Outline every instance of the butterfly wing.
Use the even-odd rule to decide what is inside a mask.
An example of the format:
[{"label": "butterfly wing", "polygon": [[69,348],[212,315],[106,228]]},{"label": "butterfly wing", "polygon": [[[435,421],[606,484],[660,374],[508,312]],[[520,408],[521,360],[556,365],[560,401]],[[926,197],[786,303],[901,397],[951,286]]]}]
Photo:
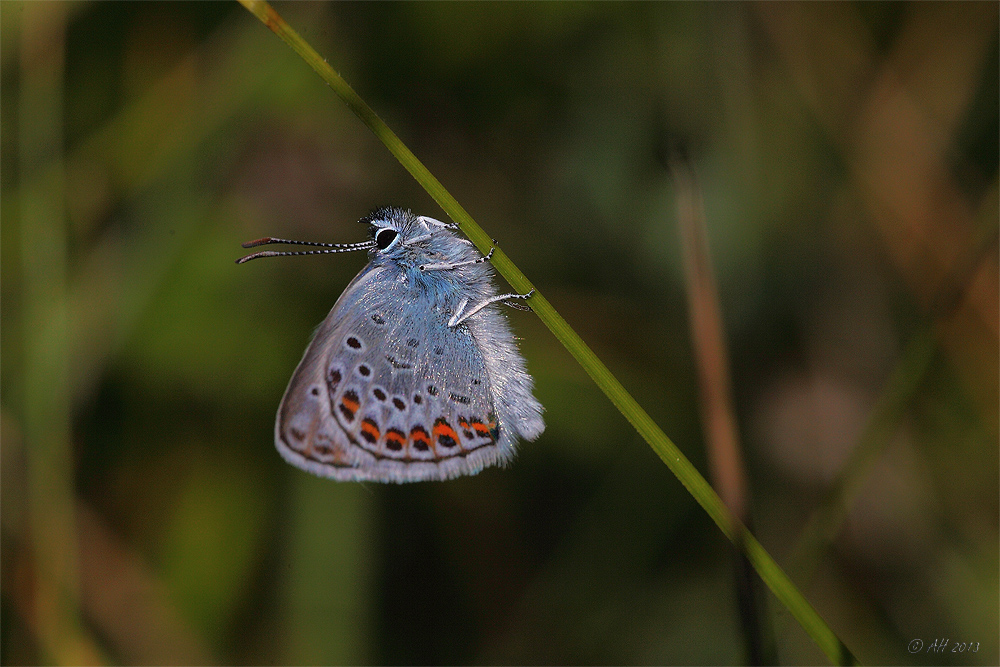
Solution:
[{"label": "butterfly wing", "polygon": [[279,408],[275,437],[278,450],[287,461],[314,474],[335,479],[398,482],[451,479],[512,458],[514,438],[501,433],[488,364],[470,326],[447,327],[451,312],[428,301],[413,303],[413,293],[401,274],[388,267],[369,265],[354,279],[323,322],[295,372]]}]

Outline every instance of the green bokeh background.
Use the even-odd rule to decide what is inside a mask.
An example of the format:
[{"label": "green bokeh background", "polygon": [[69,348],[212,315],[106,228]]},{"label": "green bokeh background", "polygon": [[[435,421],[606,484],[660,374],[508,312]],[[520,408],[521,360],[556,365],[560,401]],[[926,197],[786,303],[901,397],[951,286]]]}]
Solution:
[{"label": "green bokeh background", "polygon": [[[713,664],[745,661],[727,543],[709,519],[565,351],[530,313],[510,313],[546,412],[547,431],[507,468],[449,482],[395,487],[321,481],[285,464],[272,448],[274,410],[313,330],[366,259],[359,254],[235,264],[242,241],[267,235],[333,242],[362,241],[358,218],[387,203],[441,218],[434,203],[305,64],[237,3],[63,3],[0,2],[2,73],[2,262],[2,504],[2,662],[329,664]],[[906,343],[930,327],[936,338],[933,360],[833,542],[799,587],[860,660],[874,664],[998,664],[998,318],[997,314],[998,14],[997,4],[377,3],[276,3],[276,8],[360,93],[544,293],[672,439],[707,475],[672,182],[663,159],[679,146],[689,153],[700,187],[725,326],[756,534],[781,565],[846,462]],[[823,656],[771,598],[766,607],[783,663],[822,663]],[[962,653],[908,652],[910,640],[977,643]]]}]

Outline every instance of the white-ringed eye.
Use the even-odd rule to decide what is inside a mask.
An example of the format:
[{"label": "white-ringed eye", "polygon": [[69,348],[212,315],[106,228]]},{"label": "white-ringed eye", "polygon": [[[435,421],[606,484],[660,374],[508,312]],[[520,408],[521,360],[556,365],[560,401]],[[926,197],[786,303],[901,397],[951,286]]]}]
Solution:
[{"label": "white-ringed eye", "polygon": [[398,235],[398,231],[388,228],[383,228],[376,233],[375,240],[377,247],[381,250],[387,249],[396,239]]}]

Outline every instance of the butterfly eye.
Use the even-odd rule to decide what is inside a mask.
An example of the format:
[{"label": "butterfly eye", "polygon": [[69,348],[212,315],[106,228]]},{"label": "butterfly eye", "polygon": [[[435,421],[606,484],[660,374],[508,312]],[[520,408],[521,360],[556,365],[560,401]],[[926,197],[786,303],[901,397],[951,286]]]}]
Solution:
[{"label": "butterfly eye", "polygon": [[375,239],[377,246],[380,250],[385,250],[395,240],[399,233],[394,230],[386,228],[379,231],[376,235]]}]

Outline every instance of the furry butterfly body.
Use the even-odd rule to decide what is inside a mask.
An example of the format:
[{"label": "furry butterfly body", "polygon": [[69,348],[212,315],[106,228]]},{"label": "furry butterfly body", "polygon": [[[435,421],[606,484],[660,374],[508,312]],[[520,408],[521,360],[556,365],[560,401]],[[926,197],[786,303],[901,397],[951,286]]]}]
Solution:
[{"label": "furry butterfly body", "polygon": [[279,408],[275,428],[276,447],[287,462],[314,474],[339,480],[402,482],[451,479],[512,459],[518,439],[534,440],[543,430],[542,407],[532,394],[533,381],[498,302],[518,295],[498,295],[493,285],[493,268],[469,241],[458,236],[449,225],[399,209],[383,208],[360,221],[369,225],[370,243],[362,244],[369,249],[370,263],[352,280],[317,331],[293,375]]}]

